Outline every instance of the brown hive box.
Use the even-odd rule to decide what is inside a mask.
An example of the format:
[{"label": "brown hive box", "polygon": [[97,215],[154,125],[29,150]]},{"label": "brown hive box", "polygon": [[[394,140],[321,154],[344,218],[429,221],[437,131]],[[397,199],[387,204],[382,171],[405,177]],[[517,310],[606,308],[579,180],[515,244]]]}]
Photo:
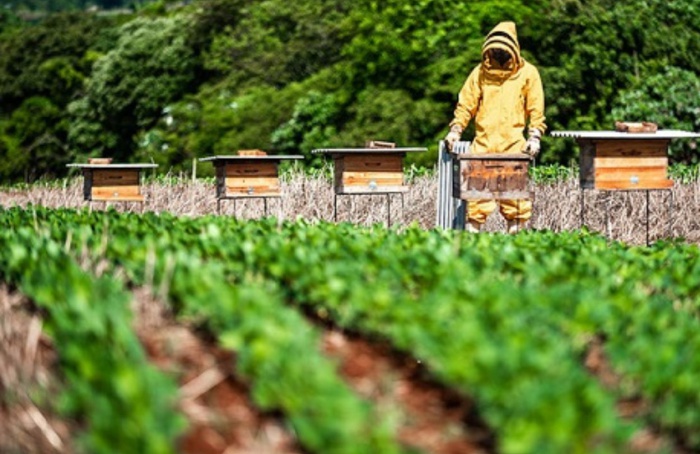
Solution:
[{"label": "brown hive box", "polygon": [[453,166],[453,197],[465,200],[475,200],[484,198],[499,199],[528,199],[532,196],[527,188],[529,163],[531,159],[528,155],[519,153],[515,154],[465,154],[452,154]]},{"label": "brown hive box", "polygon": [[[265,196],[281,196],[281,186],[278,173],[279,162],[273,161],[253,161],[243,160],[237,161],[236,160],[216,162],[217,188],[217,197],[237,197],[252,196],[256,197]],[[261,156],[259,155],[239,155],[243,156]]]}]

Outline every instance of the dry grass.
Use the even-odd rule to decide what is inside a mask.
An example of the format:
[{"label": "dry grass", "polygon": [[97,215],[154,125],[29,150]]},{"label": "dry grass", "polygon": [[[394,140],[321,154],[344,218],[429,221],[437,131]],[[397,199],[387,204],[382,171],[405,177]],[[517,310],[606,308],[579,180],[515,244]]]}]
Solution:
[{"label": "dry grass", "polygon": [[[267,200],[267,212],[263,199],[222,201],[220,214],[244,218],[257,218],[266,214],[287,219],[304,218],[310,220],[333,221],[334,203],[333,189],[329,179],[296,173],[287,177],[283,184],[284,198]],[[614,239],[636,244],[644,244],[646,240],[646,191],[608,193],[586,189],[584,196],[585,225]],[[649,241],[671,237],[684,239],[694,243],[700,242],[700,222],[697,215],[700,204],[700,183],[676,184],[672,191],[649,191]],[[93,209],[103,209],[106,205],[114,206],[117,210],[167,212],[185,216],[196,216],[217,213],[214,183],[180,178],[168,183],[147,183],[143,190],[147,200],[144,205],[120,203],[92,203]],[[532,228],[562,231],[578,229],[581,225],[581,192],[575,178],[561,183],[533,185],[535,196]],[[391,195],[391,224],[415,224],[427,229],[435,227],[437,183],[435,175],[414,178],[403,198],[403,209],[400,195]],[[29,189],[0,191],[0,205],[7,206],[35,204],[51,207],[86,207],[82,194],[82,178],[77,178],[63,187],[33,187]],[[364,225],[387,222],[387,195],[338,196],[337,220]],[[487,222],[485,231],[504,231],[504,223],[500,215],[494,213]]]},{"label": "dry grass", "polygon": [[51,410],[51,397],[57,386],[54,368],[56,357],[50,341],[42,332],[42,322],[40,317],[29,310],[29,304],[25,298],[8,290],[5,286],[0,286],[0,453],[14,453],[37,454],[73,452],[70,438],[71,424],[56,417]]}]

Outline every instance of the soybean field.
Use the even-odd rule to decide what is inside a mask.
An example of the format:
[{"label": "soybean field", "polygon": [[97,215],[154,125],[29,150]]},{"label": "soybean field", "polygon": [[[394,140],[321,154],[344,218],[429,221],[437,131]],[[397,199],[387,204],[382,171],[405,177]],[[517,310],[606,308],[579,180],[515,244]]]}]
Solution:
[{"label": "soybean field", "polygon": [[658,242],[649,247],[630,246],[584,230],[563,232],[529,231],[511,236],[496,233],[472,234],[404,226],[391,228],[302,220],[242,220],[227,216],[180,217],[168,214],[45,208],[33,205],[0,209],[0,343],[0,424],[8,428],[0,441],[1,452],[175,453],[218,452],[379,453],[679,453],[700,451],[700,250],[683,242]]}]

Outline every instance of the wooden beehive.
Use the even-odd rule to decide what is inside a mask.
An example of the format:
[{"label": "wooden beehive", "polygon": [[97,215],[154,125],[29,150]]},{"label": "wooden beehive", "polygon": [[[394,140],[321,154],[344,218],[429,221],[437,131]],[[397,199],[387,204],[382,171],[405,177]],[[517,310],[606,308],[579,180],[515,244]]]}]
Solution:
[{"label": "wooden beehive", "polygon": [[248,159],[241,159],[237,160],[228,160],[216,161],[217,191],[217,197],[221,198],[232,197],[273,197],[281,195],[281,188],[278,171],[279,161],[267,161]]},{"label": "wooden beehive", "polygon": [[530,157],[523,154],[464,154],[452,154],[453,188],[453,197],[464,200],[472,200],[485,198],[498,199],[515,199],[532,198],[527,188]]},{"label": "wooden beehive", "polygon": [[618,139],[578,140],[581,148],[580,161],[580,186],[585,189],[616,190],[665,189],[673,186],[673,182],[668,177],[668,158],[667,154],[669,139],[660,139],[646,140],[630,138],[631,139]]},{"label": "wooden beehive", "polygon": [[304,157],[300,155],[268,155],[260,150],[240,150],[237,155],[223,155],[201,158],[200,161],[213,163],[216,171],[216,183],[217,199],[257,197],[281,197],[282,193],[279,172],[280,163],[284,160],[300,160]]},{"label": "wooden beehive", "polygon": [[404,155],[400,153],[387,153],[376,152],[370,153],[343,154],[334,156],[334,180],[336,193],[344,194],[376,192],[403,192],[408,189],[404,186],[403,159]]},{"label": "wooden beehive", "polygon": [[92,159],[89,164],[68,164],[67,167],[78,168],[82,171],[84,178],[83,194],[86,201],[112,201],[135,202],[143,202],[145,197],[141,194],[140,173],[143,169],[157,168],[157,164],[111,164],[111,158]]},{"label": "wooden beehive", "polygon": [[119,168],[111,169],[103,168],[97,169],[88,169],[84,172],[85,176],[84,181],[84,190],[85,200],[100,201],[129,201],[142,202],[144,198],[140,190],[140,171],[137,169],[125,169]]}]

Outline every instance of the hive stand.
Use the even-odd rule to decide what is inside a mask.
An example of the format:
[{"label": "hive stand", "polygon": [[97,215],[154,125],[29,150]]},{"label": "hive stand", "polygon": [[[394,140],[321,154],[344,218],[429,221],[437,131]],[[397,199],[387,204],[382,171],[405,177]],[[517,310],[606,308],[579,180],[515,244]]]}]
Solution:
[{"label": "hive stand", "polygon": [[[554,131],[550,134],[554,137],[574,138],[580,148],[579,166],[580,198],[580,226],[585,224],[585,190],[591,189],[605,191],[606,208],[609,204],[609,192],[646,191],[645,225],[646,231],[646,244],[649,245],[649,208],[651,191],[659,191],[666,192],[668,201],[668,234],[670,235],[673,213],[673,181],[668,178],[668,151],[671,140],[681,138],[699,138],[700,134],[685,131],[671,130],[660,130],[653,132],[583,131]],[[605,221],[608,236],[610,236],[609,209],[605,208]]]},{"label": "hive stand", "polygon": [[[146,169],[158,168],[157,164],[122,164],[100,163],[90,163],[86,164],[68,164],[67,168],[80,168],[84,177],[83,196],[88,203],[95,202],[131,202],[143,203],[145,198],[141,191],[141,172]],[[110,162],[108,160],[99,162]]]},{"label": "hive stand", "polygon": [[408,189],[404,181],[403,162],[407,152],[418,152],[427,151],[427,148],[417,147],[395,147],[392,143],[371,141],[364,148],[346,148],[314,149],[311,153],[329,154],[334,160],[334,199],[333,220],[337,223],[338,211],[338,196],[379,195],[386,195],[387,205],[387,226],[391,226],[391,194],[399,194],[401,202],[401,215],[403,219],[404,205],[404,194]]},{"label": "hive stand", "polygon": [[221,213],[221,201],[231,199],[234,203],[234,217],[236,212],[236,200],[262,198],[264,205],[264,214],[267,215],[268,207],[268,199],[275,198],[279,200],[279,214],[281,218],[282,206],[282,195],[279,173],[279,166],[282,161],[289,160],[300,160],[304,157],[300,155],[222,155],[200,158],[201,162],[212,162],[216,171],[216,183],[217,213]]}]

